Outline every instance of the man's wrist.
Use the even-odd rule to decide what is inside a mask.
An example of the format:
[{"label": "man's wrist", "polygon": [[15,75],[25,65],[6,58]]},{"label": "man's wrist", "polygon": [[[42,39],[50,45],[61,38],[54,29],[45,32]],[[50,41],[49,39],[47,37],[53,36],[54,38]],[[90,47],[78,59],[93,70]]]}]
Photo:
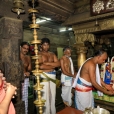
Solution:
[{"label": "man's wrist", "polygon": [[104,83],[103,82],[102,87],[106,88],[106,84]]},{"label": "man's wrist", "polygon": [[25,71],[24,76],[29,76],[30,74],[30,72],[26,72]]}]

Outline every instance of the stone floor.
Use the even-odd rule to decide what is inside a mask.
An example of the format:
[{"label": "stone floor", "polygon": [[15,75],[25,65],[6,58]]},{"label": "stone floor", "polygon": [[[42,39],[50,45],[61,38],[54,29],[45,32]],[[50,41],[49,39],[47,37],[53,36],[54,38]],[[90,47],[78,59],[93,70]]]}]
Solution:
[{"label": "stone floor", "polygon": [[[58,112],[63,109],[65,108],[65,106],[62,101],[61,94],[61,88],[57,88],[56,91],[56,112]],[[37,111],[35,105],[32,103],[34,102],[33,98],[29,98],[29,105],[28,110],[29,108],[29,113],[27,114],[37,114]],[[95,101],[95,105],[96,107],[99,103]],[[110,111],[110,114],[114,114],[114,112],[112,111]],[[105,107],[107,106],[110,104],[107,105],[105,102]],[[72,107],[74,107],[74,103],[73,103]],[[111,107],[114,107],[114,105],[111,105]],[[101,103],[100,100],[99,102]],[[73,100],[74,101],[74,97]],[[102,102],[102,104],[103,104],[103,103]]]},{"label": "stone floor", "polygon": [[[61,94],[61,88],[57,88],[56,93],[56,112],[57,112],[65,108],[65,106],[62,101]],[[28,106],[29,114],[37,114],[37,111],[34,104],[32,103],[34,102],[33,98],[29,98],[29,106],[28,104],[29,108]]]}]

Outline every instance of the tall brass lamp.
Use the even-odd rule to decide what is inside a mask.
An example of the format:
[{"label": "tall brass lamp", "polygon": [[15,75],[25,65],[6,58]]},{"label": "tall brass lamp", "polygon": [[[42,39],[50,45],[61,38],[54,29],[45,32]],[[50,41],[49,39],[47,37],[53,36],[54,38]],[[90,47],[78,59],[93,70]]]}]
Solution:
[{"label": "tall brass lamp", "polygon": [[[28,11],[31,16],[32,14],[32,24],[29,25],[30,28],[33,29],[33,41],[31,41],[31,44],[35,45],[34,46],[35,55],[31,57],[33,58],[32,59],[36,60],[35,61],[35,69],[32,71],[35,76],[36,76],[37,82],[35,86],[34,87],[34,88],[37,93],[37,98],[34,102],[34,104],[37,105],[35,106],[39,108],[39,113],[37,114],[43,114],[43,107],[45,104],[45,100],[42,99],[41,94],[41,90],[43,89],[43,85],[40,84],[40,75],[42,72],[42,70],[39,70],[39,61],[38,59],[40,58],[38,50],[38,44],[39,44],[42,42],[39,40],[38,39],[37,29],[40,27],[38,26],[40,25],[36,24],[36,15],[38,12],[34,7],[36,6],[36,2],[38,2],[38,0],[29,0],[29,4],[31,1],[32,5],[31,4],[32,8],[31,7]],[[24,13],[25,9],[24,11],[24,5],[22,0],[14,0],[13,5],[12,11],[18,14],[19,17],[20,13]]]}]

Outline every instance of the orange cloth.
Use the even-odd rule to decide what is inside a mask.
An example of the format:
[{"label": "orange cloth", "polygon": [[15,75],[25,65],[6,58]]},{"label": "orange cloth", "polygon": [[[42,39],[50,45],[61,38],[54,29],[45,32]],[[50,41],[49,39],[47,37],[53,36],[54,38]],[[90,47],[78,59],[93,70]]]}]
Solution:
[{"label": "orange cloth", "polygon": [[76,86],[75,90],[83,92],[87,92],[92,90],[92,88],[87,88],[81,89],[77,87]]},{"label": "orange cloth", "polygon": [[[3,82],[0,86],[0,103],[1,103],[5,96],[5,90],[3,88]],[[8,114],[16,114],[15,111],[15,109],[12,102],[11,102],[9,107]]]}]

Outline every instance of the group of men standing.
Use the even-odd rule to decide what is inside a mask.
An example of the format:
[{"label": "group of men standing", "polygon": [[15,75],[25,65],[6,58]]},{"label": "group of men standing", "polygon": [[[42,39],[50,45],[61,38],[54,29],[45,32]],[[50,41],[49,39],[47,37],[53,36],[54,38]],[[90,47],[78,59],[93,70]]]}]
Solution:
[{"label": "group of men standing", "polygon": [[[75,78],[75,73],[72,60],[70,57],[71,55],[71,49],[68,47],[67,47],[63,49],[64,55],[61,59],[60,62],[57,57],[54,53],[49,51],[50,44],[50,40],[47,38],[43,38],[41,41],[41,46],[42,50],[40,52],[39,50],[39,55],[41,55],[41,57],[39,60],[39,69],[43,70],[43,74],[42,72],[40,79],[41,77],[41,82],[44,86],[42,92],[42,98],[46,100],[44,108],[44,114],[56,114],[55,102],[56,90],[56,85],[52,80],[57,80],[56,79],[56,73],[55,68],[58,67],[60,68],[61,66],[62,74],[62,79],[61,77],[62,85],[62,95],[63,101],[67,106],[71,106],[72,103],[71,98],[72,94],[71,96],[72,80],[74,76]],[[27,107],[28,109],[28,101],[27,99],[28,95],[27,93],[28,89],[27,89],[29,85],[29,79],[31,68],[31,62],[30,58],[27,54],[29,50],[29,44],[26,42],[22,42],[21,45],[20,58],[22,61],[24,68],[24,78],[25,76],[23,89],[22,94],[23,92],[23,99],[25,102],[25,113],[27,114],[28,112]],[[65,95],[67,94],[68,96]],[[51,80],[49,79],[53,79]]]},{"label": "group of men standing", "polygon": [[[39,53],[40,56],[41,54],[41,58],[39,58],[39,68],[44,71],[43,72],[40,77],[42,81],[41,82],[44,86],[43,90],[42,91],[42,98],[46,100],[43,114],[56,114],[55,102],[56,90],[56,85],[53,80],[56,80],[56,73],[55,68],[57,67],[61,68],[62,74],[61,73],[62,92],[61,96],[65,105],[70,106],[72,105],[72,99],[71,101],[72,95],[71,91],[73,87],[75,90],[75,107],[78,109],[83,111],[85,108],[90,107],[94,107],[94,102],[92,93],[92,89],[93,85],[96,89],[100,90],[98,92],[99,95],[103,95],[103,93],[110,95],[114,95],[114,91],[111,91],[105,83],[100,79],[100,75],[98,67],[98,64],[100,64],[104,63],[107,58],[107,54],[106,51],[102,50],[97,51],[94,57],[87,59],[80,69],[79,70],[77,74],[75,71],[71,57],[71,50],[69,47],[65,47],[63,50],[64,55],[63,56],[59,61],[57,57],[53,52],[50,52],[49,50],[50,44],[50,40],[47,38],[43,38],[41,41],[41,46],[42,50]],[[24,84],[26,89],[26,85],[28,82],[28,77],[31,70],[31,62],[28,56],[26,55],[29,47],[28,44],[24,44],[26,45],[21,45],[21,50],[20,57],[23,62],[24,68],[24,72],[25,80]],[[105,87],[106,89],[102,88]],[[27,114],[27,110],[26,113]]]}]

